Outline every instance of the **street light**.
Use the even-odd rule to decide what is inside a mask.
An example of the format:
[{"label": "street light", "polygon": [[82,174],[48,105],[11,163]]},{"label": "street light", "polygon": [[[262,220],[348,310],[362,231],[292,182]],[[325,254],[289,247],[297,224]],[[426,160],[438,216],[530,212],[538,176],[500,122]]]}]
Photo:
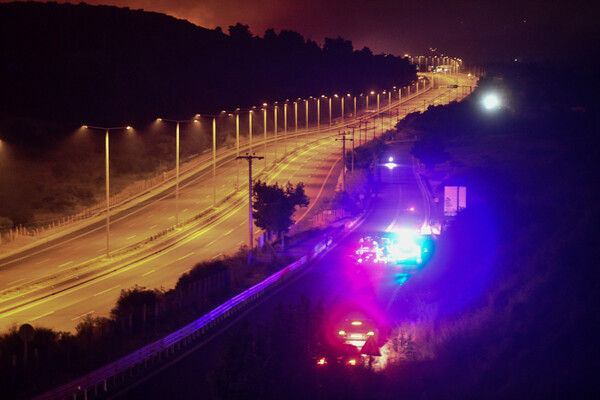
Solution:
[{"label": "street light", "polygon": [[289,100],[285,100],[287,101],[284,104],[284,157],[287,156],[287,114],[288,104]]},{"label": "street light", "polygon": [[84,129],[97,130],[105,131],[105,164],[106,186],[106,254],[108,258],[110,251],[110,238],[109,240],[110,232],[110,210],[109,169],[109,131],[118,130],[130,130],[133,128],[130,126],[118,127],[109,127],[89,126],[85,125],[81,127]]},{"label": "street light", "polygon": [[265,171],[267,168],[267,119],[267,103],[263,103],[263,112],[264,120],[263,124],[264,128],[264,150],[265,158],[264,156],[265,164]]},{"label": "street light", "polygon": [[500,106],[500,101],[498,95],[495,93],[487,93],[483,98],[482,103],[485,109],[487,110],[491,110],[498,109]]},{"label": "street light", "polygon": [[[332,122],[332,97],[329,97],[329,125],[331,128]],[[336,96],[337,98],[337,95]]]},{"label": "street light", "polygon": [[[206,115],[196,114],[196,119],[204,116],[212,118],[212,141],[213,169],[212,167],[213,175],[212,173],[213,179],[213,207],[216,207],[216,119],[217,115]],[[222,112],[218,115],[227,113],[224,111],[220,111]]]},{"label": "street light", "polygon": [[277,144],[278,146],[277,139],[277,126],[278,104],[276,101],[274,104],[274,158],[275,166],[277,163]]},{"label": "street light", "polygon": [[180,161],[180,123],[185,122],[192,122],[196,123],[200,122],[196,119],[190,120],[179,120],[159,118],[156,120],[159,122],[172,122],[176,123],[176,198],[175,207],[176,211],[175,220],[175,225],[178,226],[178,210],[179,188]]},{"label": "street light", "polygon": [[309,125],[309,110],[308,103],[309,99],[306,99],[305,102],[305,116],[306,121],[305,125],[306,133],[305,131],[306,138],[306,142],[308,145],[309,141],[308,135]]},{"label": "street light", "polygon": [[380,93],[377,93],[377,113],[381,120],[381,125],[382,133],[383,135],[383,117],[380,111]]},{"label": "street light", "polygon": [[[252,149],[252,123],[253,109],[249,110],[249,150],[251,153]],[[251,108],[255,109],[256,107],[254,106]]]},{"label": "street light", "polygon": [[[317,97],[317,137],[320,133],[320,97]],[[324,96],[325,95],[321,96],[324,97]]]},{"label": "street light", "polygon": [[[235,115],[236,137],[236,157],[239,157],[240,143],[240,118],[239,113],[240,109],[236,107],[235,111]],[[239,190],[239,160],[236,159],[236,191]]]},{"label": "street light", "polygon": [[295,121],[295,127],[296,145],[296,150],[298,147],[298,101],[300,101],[300,98],[298,98],[298,100],[294,102]]}]

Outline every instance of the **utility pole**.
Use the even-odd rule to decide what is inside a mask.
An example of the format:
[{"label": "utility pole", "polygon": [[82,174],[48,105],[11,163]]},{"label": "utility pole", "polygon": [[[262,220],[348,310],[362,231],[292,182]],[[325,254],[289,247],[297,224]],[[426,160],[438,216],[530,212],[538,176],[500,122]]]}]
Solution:
[{"label": "utility pole", "polygon": [[252,187],[252,160],[255,159],[259,160],[265,158],[261,156],[248,155],[250,154],[246,153],[246,156],[239,156],[235,159],[247,159],[249,166],[249,247],[248,264],[250,264],[252,259],[253,239],[253,215],[252,196],[253,192]]},{"label": "utility pole", "polygon": [[343,137],[340,139],[336,139],[336,141],[342,141],[342,162],[343,160],[342,169],[343,167],[342,173],[343,171],[342,178],[343,176],[342,185],[342,190],[345,191],[346,189],[346,171],[345,158],[345,154],[346,150],[345,141],[348,140],[353,142],[353,139],[348,139],[344,136],[351,133],[344,132],[340,133],[338,133],[338,135]]},{"label": "utility pole", "polygon": [[355,132],[355,128],[359,127],[359,146],[360,144],[360,121],[359,124],[350,125],[347,127],[352,128],[352,164],[351,168],[352,174],[354,171],[354,146]]}]

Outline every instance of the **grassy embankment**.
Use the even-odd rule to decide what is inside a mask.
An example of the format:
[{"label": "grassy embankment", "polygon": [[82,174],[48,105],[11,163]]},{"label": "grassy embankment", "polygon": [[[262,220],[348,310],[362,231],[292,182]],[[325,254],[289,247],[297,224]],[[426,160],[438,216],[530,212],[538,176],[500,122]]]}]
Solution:
[{"label": "grassy embankment", "polygon": [[[399,126],[400,135],[418,133],[421,139],[413,152],[431,167],[426,174],[439,184],[468,186],[468,208],[460,214],[437,243],[436,253],[422,275],[408,281],[396,301],[404,307],[406,317],[395,328],[387,348],[388,364],[384,370],[333,368],[324,375],[314,370],[314,360],[305,355],[318,353],[314,341],[294,341],[304,350],[278,353],[281,338],[269,336],[264,340],[262,332],[273,332],[282,319],[275,316],[271,326],[244,329],[232,341],[243,336],[246,345],[236,354],[245,366],[224,363],[214,379],[216,395],[251,396],[305,398],[316,396],[353,399],[376,398],[430,398],[434,399],[481,398],[595,398],[600,393],[597,330],[600,287],[596,265],[599,255],[595,242],[600,206],[596,196],[598,151],[593,137],[598,131],[597,103],[586,88],[586,79],[523,67],[503,70],[501,75],[492,74],[470,101],[429,109],[425,114],[412,116]],[[315,328],[302,323],[307,311],[289,313],[286,327],[277,330],[288,335],[283,342],[311,335]],[[489,88],[502,92],[504,107],[492,113],[482,111],[478,96]],[[256,374],[250,365],[259,365],[270,374]],[[328,318],[318,308],[312,310],[313,318]],[[220,384],[227,377],[228,387]]]}]

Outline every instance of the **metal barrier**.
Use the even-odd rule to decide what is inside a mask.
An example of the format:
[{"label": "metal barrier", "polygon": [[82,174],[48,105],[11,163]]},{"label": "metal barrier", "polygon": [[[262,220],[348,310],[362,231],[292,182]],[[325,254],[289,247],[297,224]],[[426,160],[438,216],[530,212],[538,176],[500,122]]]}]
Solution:
[{"label": "metal barrier", "polygon": [[160,358],[163,353],[167,355],[173,353],[178,345],[185,344],[203,334],[206,328],[226,317],[250,301],[257,299],[270,286],[281,281],[327,247],[331,239],[329,239],[316,245],[308,254],[227,301],[195,321],[173,333],[109,364],[92,372],[36,397],[34,399],[64,399],[69,398],[76,399],[80,396],[87,400],[89,388],[96,391],[99,384],[103,384],[103,390],[107,392],[107,381],[114,377],[148,361],[157,356]]}]

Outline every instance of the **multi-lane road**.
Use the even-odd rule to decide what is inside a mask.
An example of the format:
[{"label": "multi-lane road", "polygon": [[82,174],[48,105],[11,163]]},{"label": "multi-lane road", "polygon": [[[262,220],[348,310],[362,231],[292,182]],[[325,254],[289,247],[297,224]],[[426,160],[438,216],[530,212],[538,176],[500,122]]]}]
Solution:
[{"label": "multi-lane road", "polygon": [[[213,183],[210,163],[184,175],[180,185],[178,208],[180,221],[186,221],[205,211],[213,212],[216,217],[209,223],[202,219],[178,226],[154,241],[146,240],[156,233],[169,230],[174,224],[176,206],[173,185],[166,186],[114,210],[111,219],[111,257],[106,259],[106,241],[103,218],[75,227],[70,232],[38,246],[0,258],[0,330],[15,324],[30,323],[63,330],[72,330],[86,314],[107,315],[121,291],[137,284],[149,288],[173,286],[180,275],[189,270],[195,263],[233,252],[248,241],[247,188],[247,162],[235,161],[232,152],[228,157],[224,150],[219,156],[216,185],[217,208],[213,208]],[[319,133],[313,130],[298,141],[291,134],[287,141],[269,142],[267,146],[255,141],[253,149],[258,155],[266,155],[267,162],[255,161],[254,177],[271,182],[304,182],[307,194],[311,200],[308,214],[302,209],[295,215],[298,221],[318,210],[318,199],[333,194],[341,169],[341,143],[335,140],[340,130],[348,129],[355,121],[347,119],[343,125],[339,123],[330,128],[322,125]],[[373,116],[375,131],[378,135],[407,113],[422,110],[430,104],[444,104],[467,95],[463,89],[449,89],[443,82],[439,88],[423,92],[399,104],[382,102],[383,117]],[[220,201],[233,193],[233,197],[227,202]],[[455,83],[457,78],[447,77],[447,82]],[[285,147],[288,151],[287,157],[281,158]],[[240,191],[234,191],[239,181]],[[280,157],[275,164],[275,153]]]},{"label": "multi-lane road", "polygon": [[[321,304],[328,322],[326,327],[318,327],[324,330],[334,330],[337,322],[343,321],[350,316],[361,315],[376,323],[381,332],[386,332],[405,316],[406,309],[403,305],[408,291],[414,290],[410,280],[424,271],[409,265],[357,264],[354,252],[361,237],[400,229],[414,221],[408,217],[413,206],[422,217],[425,205],[422,194],[416,182],[409,153],[411,143],[394,143],[390,149],[396,161],[395,167],[381,166],[380,180],[377,184],[377,194],[365,218],[353,231],[340,234],[333,243],[333,249],[317,262],[305,270],[298,278],[238,320],[248,322],[253,326],[267,325],[273,319],[275,308],[281,305],[285,308],[299,304],[301,296],[308,298],[313,305]],[[163,398],[168,396],[179,398],[211,398],[212,387],[207,386],[215,380],[213,374],[228,340],[218,337],[156,375],[148,378],[136,388],[120,394],[121,398]],[[289,368],[292,372],[297,366],[290,364]]]}]

